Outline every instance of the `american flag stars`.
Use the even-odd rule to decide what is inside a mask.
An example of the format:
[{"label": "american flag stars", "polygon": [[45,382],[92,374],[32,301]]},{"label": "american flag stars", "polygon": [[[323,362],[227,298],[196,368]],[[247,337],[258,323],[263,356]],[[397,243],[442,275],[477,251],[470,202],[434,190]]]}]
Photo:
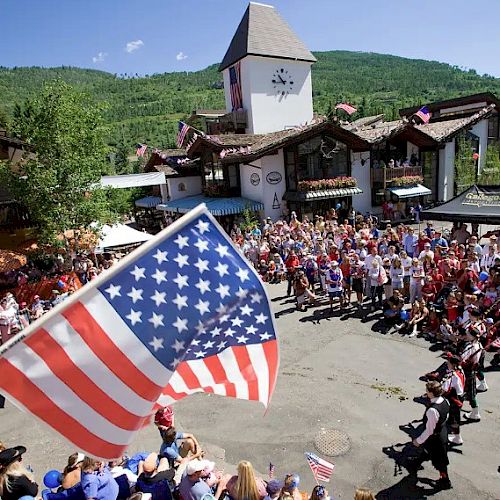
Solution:
[{"label": "american flag stars", "polygon": [[[134,330],[142,341],[163,364],[170,367],[182,359],[201,359],[221,352],[229,347],[261,342],[273,329],[260,283],[257,289],[254,282],[256,278],[236,250],[213,229],[209,220],[202,217],[188,225],[171,238],[164,241],[150,255],[140,258],[119,280],[113,281],[104,290],[111,303]],[[192,334],[200,346],[185,343]],[[181,345],[190,350],[182,352]]]}]

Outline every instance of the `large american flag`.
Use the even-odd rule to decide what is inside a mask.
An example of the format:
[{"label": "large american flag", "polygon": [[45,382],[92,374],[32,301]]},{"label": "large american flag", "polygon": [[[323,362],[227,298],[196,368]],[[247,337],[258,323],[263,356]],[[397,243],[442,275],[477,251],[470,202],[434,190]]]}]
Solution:
[{"label": "large american flag", "polygon": [[232,108],[233,111],[243,108],[243,101],[242,94],[241,83],[240,62],[238,62],[229,68],[230,88],[230,93]]},{"label": "large american flag", "polygon": [[343,110],[350,115],[351,115],[356,112],[357,112],[357,108],[354,107],[346,103],[340,103],[335,106],[335,109],[341,109]]},{"label": "large american flag", "polygon": [[415,116],[419,117],[422,121],[423,123],[427,123],[430,121],[431,115],[427,106],[424,106],[418,110],[415,114]]},{"label": "large american flag", "polygon": [[177,147],[180,148],[182,147],[187,134],[190,128],[187,124],[181,121],[179,121],[178,126],[177,143]]},{"label": "large american flag", "polygon": [[50,312],[0,349],[0,391],[21,408],[42,420],[79,449],[93,456],[108,459],[120,456],[155,409],[196,392],[205,392],[268,403],[274,388],[278,366],[278,348],[273,320],[265,290],[256,272],[232,245],[229,238],[202,204],[159,234]]},{"label": "large american flag", "polygon": [[305,453],[309,465],[314,476],[316,481],[329,482],[330,477],[333,471],[335,466],[331,463],[323,459],[312,453]]}]

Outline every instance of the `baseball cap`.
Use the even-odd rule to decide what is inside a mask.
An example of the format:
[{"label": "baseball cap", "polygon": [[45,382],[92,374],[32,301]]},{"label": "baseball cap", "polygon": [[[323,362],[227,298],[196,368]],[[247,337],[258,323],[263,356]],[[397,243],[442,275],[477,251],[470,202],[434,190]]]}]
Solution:
[{"label": "baseball cap", "polygon": [[197,472],[203,471],[205,467],[204,461],[201,461],[197,459],[192,459],[188,464],[186,468],[186,473],[187,475],[191,475]]},{"label": "baseball cap", "polygon": [[267,483],[266,490],[267,491],[269,495],[273,495],[277,493],[283,488],[284,484],[284,482],[278,479],[272,479]]}]

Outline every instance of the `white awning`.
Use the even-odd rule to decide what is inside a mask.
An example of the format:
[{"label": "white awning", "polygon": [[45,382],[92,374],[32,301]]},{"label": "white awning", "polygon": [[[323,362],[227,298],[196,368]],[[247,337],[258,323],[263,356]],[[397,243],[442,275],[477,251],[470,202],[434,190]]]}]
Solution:
[{"label": "white awning", "polygon": [[108,225],[103,225],[100,238],[96,248],[96,253],[102,253],[108,248],[120,247],[137,244],[140,244],[153,238],[151,234],[136,230],[129,226],[118,223],[112,226]]},{"label": "white awning", "polygon": [[162,172],[152,172],[150,173],[134,174],[110,176],[101,176],[101,187],[126,188],[130,188],[166,184],[165,174]]},{"label": "white awning", "polygon": [[432,194],[432,191],[426,187],[420,184],[414,186],[400,187],[392,187],[387,189],[396,196],[401,199],[428,195]]}]

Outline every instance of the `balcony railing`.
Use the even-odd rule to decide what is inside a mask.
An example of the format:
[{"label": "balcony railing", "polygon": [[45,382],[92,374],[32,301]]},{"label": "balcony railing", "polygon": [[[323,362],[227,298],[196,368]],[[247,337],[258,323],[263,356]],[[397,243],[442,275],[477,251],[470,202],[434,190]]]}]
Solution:
[{"label": "balcony railing", "polygon": [[384,187],[396,179],[403,177],[414,176],[422,176],[422,166],[413,166],[409,167],[398,167],[392,168],[388,167],[382,168],[371,168],[371,179],[372,183],[379,183],[384,185]]}]

